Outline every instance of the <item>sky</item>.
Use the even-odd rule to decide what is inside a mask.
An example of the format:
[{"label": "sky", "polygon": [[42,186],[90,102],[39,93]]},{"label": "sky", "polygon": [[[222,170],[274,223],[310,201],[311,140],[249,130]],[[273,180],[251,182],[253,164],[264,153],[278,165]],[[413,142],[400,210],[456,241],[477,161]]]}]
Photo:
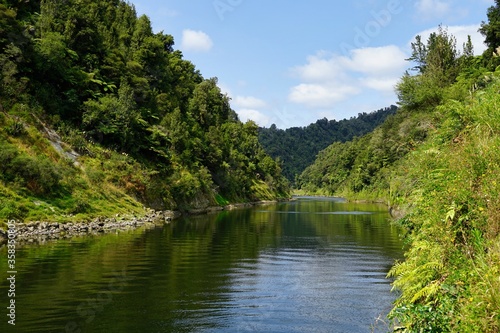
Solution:
[{"label": "sky", "polygon": [[359,113],[375,111],[397,103],[394,85],[412,65],[406,59],[411,55],[411,42],[420,34],[425,42],[429,35],[441,25],[456,37],[459,51],[469,34],[473,41],[475,53],[480,54],[485,50],[484,37],[478,32],[481,22],[487,21],[487,9],[494,4],[494,0],[355,0],[348,1],[312,0],[130,0],[139,15],[147,15],[151,20],[154,31],[173,35],[175,42],[174,48],[182,51],[184,59],[191,61],[205,78],[217,77],[220,89],[231,98],[231,105],[242,121],[253,120],[260,126],[268,127],[274,124],[279,128],[306,126],[322,118],[339,120],[354,117]]}]

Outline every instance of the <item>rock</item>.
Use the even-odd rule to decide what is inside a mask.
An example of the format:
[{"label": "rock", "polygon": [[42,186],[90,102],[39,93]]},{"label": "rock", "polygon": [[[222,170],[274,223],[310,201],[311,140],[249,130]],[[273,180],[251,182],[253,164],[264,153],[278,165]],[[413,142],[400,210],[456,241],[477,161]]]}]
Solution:
[{"label": "rock", "polygon": [[[49,222],[43,222],[16,223],[17,238],[23,241],[32,243],[36,242],[43,243],[49,240],[65,238],[70,238],[77,235],[105,233],[108,232],[118,232],[137,228],[146,225],[151,227],[158,223],[169,223],[183,214],[177,211],[161,211],[149,210],[145,216],[140,218],[134,217],[126,217],[122,215],[119,221],[117,219],[120,215],[118,214],[111,218],[98,217],[89,222],[81,222],[77,223],[69,222],[65,223]],[[8,242],[6,231],[0,230],[0,245]],[[220,210],[220,208],[213,208],[212,210]],[[207,212],[208,208],[202,211]]]}]

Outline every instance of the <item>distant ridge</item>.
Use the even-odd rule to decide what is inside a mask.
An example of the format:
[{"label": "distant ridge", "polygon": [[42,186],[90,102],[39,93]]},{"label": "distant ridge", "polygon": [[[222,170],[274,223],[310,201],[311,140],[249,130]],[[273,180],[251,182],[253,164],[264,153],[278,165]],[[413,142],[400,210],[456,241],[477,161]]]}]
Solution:
[{"label": "distant ridge", "polygon": [[364,135],[372,131],[378,126],[383,123],[388,116],[396,113],[397,107],[393,105],[392,106],[368,113],[359,113],[358,116],[338,121],[324,118],[316,121],[305,127],[293,127],[285,130],[279,129],[274,124],[269,128],[259,128],[259,139],[265,151],[274,158],[279,158],[283,163],[283,175],[292,182],[295,182],[295,177],[301,174],[307,166],[311,165],[319,152],[335,142],[344,142],[352,140],[355,137]]}]

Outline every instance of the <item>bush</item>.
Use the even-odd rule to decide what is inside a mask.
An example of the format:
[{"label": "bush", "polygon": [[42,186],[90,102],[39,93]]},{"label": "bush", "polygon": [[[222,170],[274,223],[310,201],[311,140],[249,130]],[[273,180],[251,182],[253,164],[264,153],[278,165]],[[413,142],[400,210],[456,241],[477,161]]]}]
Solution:
[{"label": "bush", "polygon": [[16,137],[24,135],[26,132],[26,130],[23,123],[19,120],[15,119],[16,120],[11,120],[7,126],[6,129],[7,134]]},{"label": "bush", "polygon": [[2,172],[0,176],[3,180],[10,182],[17,182],[23,187],[28,188],[33,194],[46,194],[50,193],[58,188],[61,177],[60,173],[56,165],[43,156],[32,157],[25,153],[20,151],[14,146],[4,141],[0,142],[0,169]]},{"label": "bush", "polygon": [[16,203],[12,201],[8,201],[1,206],[3,206],[0,210],[0,218],[2,219],[13,220],[13,219],[18,220],[22,220],[27,216],[29,211],[28,208],[21,204]]}]

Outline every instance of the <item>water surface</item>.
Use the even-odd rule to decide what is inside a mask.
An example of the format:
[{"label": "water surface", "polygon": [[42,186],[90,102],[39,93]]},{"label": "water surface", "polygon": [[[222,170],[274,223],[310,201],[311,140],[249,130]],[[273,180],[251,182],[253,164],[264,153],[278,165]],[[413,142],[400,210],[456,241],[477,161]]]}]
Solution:
[{"label": "water surface", "polygon": [[[389,327],[383,321],[395,297],[390,291],[390,282],[385,277],[395,259],[402,258],[402,248],[397,229],[391,226],[385,206],[366,204],[350,204],[332,198],[300,198],[292,202],[181,219],[171,224],[150,229],[57,241],[41,245],[24,246],[17,249],[16,302],[16,327],[7,326],[6,309],[0,323],[0,332],[292,332],[387,332]],[[6,247],[0,249],[0,288],[2,309],[7,307]]]}]

